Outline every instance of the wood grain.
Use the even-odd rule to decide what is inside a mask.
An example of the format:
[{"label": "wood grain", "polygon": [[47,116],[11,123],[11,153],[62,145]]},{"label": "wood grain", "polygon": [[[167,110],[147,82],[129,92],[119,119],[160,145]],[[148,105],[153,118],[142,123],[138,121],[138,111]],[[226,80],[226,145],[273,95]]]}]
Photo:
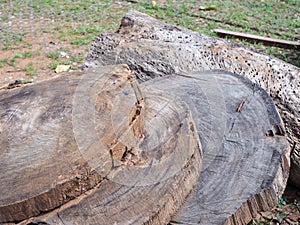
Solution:
[{"label": "wood grain", "polygon": [[[197,72],[186,74],[175,74],[137,84],[132,72],[124,65],[94,68],[84,73],[76,73],[17,89],[1,92],[1,100],[7,108],[1,108],[5,115],[9,112],[18,112],[7,118],[5,132],[11,136],[1,136],[3,141],[1,154],[7,158],[1,164],[1,175],[5,182],[1,186],[6,192],[1,197],[1,222],[17,222],[21,225],[33,223],[61,224],[167,224],[171,219],[186,224],[245,224],[259,211],[270,207],[276,203],[289,169],[287,144],[282,122],[272,101],[265,91],[244,77],[223,71]],[[21,137],[30,138],[31,142],[16,141]],[[30,172],[25,165],[35,167]],[[32,116],[34,112],[40,112],[36,116]],[[7,184],[12,189],[4,189]]]},{"label": "wood grain", "polygon": [[158,20],[147,15],[136,11],[130,11],[123,17],[119,30],[115,33],[100,34],[96,37],[86,58],[84,66],[89,67],[122,63],[127,64],[136,74],[140,82],[158,77],[176,73],[187,73],[195,71],[202,71],[218,69],[228,71],[239,74],[246,77],[266,90],[275,103],[284,123],[290,148],[295,150],[291,156],[291,167],[290,180],[296,187],[300,188],[300,85],[300,68],[290,64],[272,56],[258,52],[254,49],[241,44],[226,40],[209,36]]},{"label": "wood grain", "polygon": [[[245,224],[260,211],[273,207],[283,192],[287,180],[289,168],[289,149],[286,143],[286,134],[281,120],[271,99],[258,83],[272,96],[284,117],[289,141],[294,147],[293,158],[298,154],[298,121],[294,119],[299,113],[297,106],[298,91],[295,87],[299,70],[276,59],[256,53],[242,46],[232,44],[171,25],[166,24],[138,12],[130,12],[123,19],[118,33],[98,36],[85,63],[86,67],[127,62],[138,78],[137,82],[132,72],[124,65],[101,67],[89,70],[83,73],[78,72],[21,88],[0,92],[1,136],[1,168],[0,223],[9,222],[25,224],[167,224],[171,219],[186,224]],[[223,71],[204,71],[218,68],[241,74],[245,77]]]},{"label": "wood grain", "polygon": [[5,191],[1,193],[0,213],[1,223],[23,221],[19,224],[41,223],[62,224],[166,224],[178,209],[197,183],[201,166],[201,147],[188,106],[180,98],[176,101],[167,94],[149,89],[140,90],[132,72],[124,65],[101,68],[84,73],[74,73],[22,88],[1,92],[2,114],[6,115],[4,131],[1,135],[1,188]]},{"label": "wood grain", "polygon": [[[276,204],[279,192],[285,185],[285,179],[288,175],[289,165],[289,150],[284,133],[279,132],[278,126],[283,129],[283,125],[279,115],[270,98],[264,90],[244,77],[222,71],[213,72],[196,72],[191,74],[174,76],[146,82],[161,90],[178,95],[187,102],[191,109],[203,148],[203,162],[200,182],[194,194],[182,208],[174,220],[186,224],[247,224],[259,211],[266,210]],[[241,109],[241,102],[244,103]]]},{"label": "wood grain", "polygon": [[0,201],[0,222],[11,221],[19,221],[53,209],[80,195],[85,191],[93,187],[103,179],[98,174],[92,171],[77,149],[77,146],[72,131],[71,115],[72,109],[72,96],[80,77],[81,73],[74,73],[67,78],[62,77],[17,89],[0,92],[0,107],[2,130],[0,135],[1,151],[0,175],[1,179],[0,186],[1,190]]}]

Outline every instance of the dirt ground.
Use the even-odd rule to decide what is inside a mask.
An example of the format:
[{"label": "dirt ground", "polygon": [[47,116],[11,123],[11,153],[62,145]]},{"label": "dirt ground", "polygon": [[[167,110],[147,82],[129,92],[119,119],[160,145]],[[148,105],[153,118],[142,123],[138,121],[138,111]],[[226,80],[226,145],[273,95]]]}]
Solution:
[{"label": "dirt ground", "polygon": [[[6,65],[0,68],[0,88],[6,86],[11,83],[14,83],[16,80],[28,82],[34,82],[51,78],[57,74],[54,68],[49,68],[54,59],[47,57],[47,52],[58,52],[59,56],[58,57],[63,60],[67,60],[73,55],[82,54],[84,57],[88,52],[88,47],[84,46],[80,46],[76,48],[68,43],[57,40],[51,38],[51,34],[47,33],[41,33],[42,36],[35,39],[31,37],[27,37],[22,44],[14,46],[13,48],[1,52],[1,58],[13,59],[15,56],[14,63],[10,62],[6,63]],[[72,70],[77,70],[81,68],[82,62],[67,62],[66,64],[70,64]],[[16,52],[24,53],[25,52],[32,52],[32,56],[25,58],[19,57],[21,58],[15,57]],[[30,64],[34,70],[34,74],[29,74],[28,69],[25,68]],[[62,49],[73,49],[67,53]],[[25,43],[30,43],[30,47]],[[65,64],[63,62],[60,64]]]},{"label": "dirt ground", "polygon": [[288,184],[286,188],[285,192],[276,207],[274,207],[271,211],[265,212],[261,212],[257,217],[253,219],[252,223],[249,224],[254,225],[299,225],[300,223],[300,190],[297,189],[290,184]]}]

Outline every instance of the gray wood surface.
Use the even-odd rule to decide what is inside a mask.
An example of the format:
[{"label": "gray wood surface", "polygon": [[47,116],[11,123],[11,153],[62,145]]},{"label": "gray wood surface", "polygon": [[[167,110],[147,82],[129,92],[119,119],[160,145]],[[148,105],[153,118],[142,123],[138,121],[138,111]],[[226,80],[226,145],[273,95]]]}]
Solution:
[{"label": "gray wood surface", "polygon": [[260,210],[266,209],[275,204],[284,187],[289,168],[287,144],[282,122],[272,101],[265,91],[244,77],[223,71],[215,71],[174,74],[138,84],[133,73],[124,65],[94,68],[84,73],[73,73],[21,88],[0,92],[2,133],[1,134],[1,183],[0,208],[1,222],[18,221],[22,224],[36,223],[57,224],[166,224],[170,221],[178,221],[184,224],[244,224]]},{"label": "gray wood surface", "polygon": [[221,71],[201,72],[184,75],[178,75],[146,82],[151,84],[151,86],[177,95],[186,101],[192,112],[203,148],[203,162],[200,182],[193,195],[181,209],[174,220],[187,224],[247,224],[255,216],[258,211],[266,210],[276,204],[279,192],[285,185],[285,179],[288,175],[289,167],[289,153],[282,123],[277,111],[270,98],[264,90],[244,77]]},{"label": "gray wood surface", "polygon": [[24,87],[0,92],[2,130],[1,139],[0,187],[2,191],[0,197],[0,223],[22,221],[21,224],[44,221],[48,224],[145,224],[166,224],[178,209],[197,183],[201,164],[201,147],[188,105],[181,101],[176,101],[166,93],[144,90],[142,94],[131,71],[124,65],[101,68],[84,73],[73,73]]},{"label": "gray wood surface", "polygon": [[294,49],[300,48],[300,42],[298,41],[290,41],[262,36],[239,32],[226,30],[224,29],[214,29],[213,32],[217,33],[219,36],[224,37],[231,36],[242,39],[242,40],[246,40],[253,43],[256,42],[256,43],[259,42],[263,43],[265,45],[281,47],[281,48]]},{"label": "gray wood surface", "polygon": [[258,84],[267,91],[275,103],[284,122],[290,147],[293,151],[291,157],[291,170],[290,179],[296,187],[300,188],[300,73],[300,69],[297,67],[272,56],[261,53],[246,46],[222,39],[212,37],[161,21],[139,12],[135,11],[130,11],[123,18],[118,32],[114,33],[101,34],[95,38],[85,62],[85,67],[125,63],[136,73],[140,81],[143,81],[168,74],[179,73],[187,73],[195,71],[203,71],[217,69],[224,70],[239,74],[248,78],[253,82]]}]

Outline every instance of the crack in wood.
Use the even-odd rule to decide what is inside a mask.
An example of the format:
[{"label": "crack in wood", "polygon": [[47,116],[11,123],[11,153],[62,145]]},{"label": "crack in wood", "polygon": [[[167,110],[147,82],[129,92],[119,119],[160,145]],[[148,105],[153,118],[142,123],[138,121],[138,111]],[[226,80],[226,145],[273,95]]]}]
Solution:
[{"label": "crack in wood", "polygon": [[247,98],[243,98],[241,102],[236,110],[236,112],[239,112],[240,113],[243,108],[243,107],[246,102]]}]

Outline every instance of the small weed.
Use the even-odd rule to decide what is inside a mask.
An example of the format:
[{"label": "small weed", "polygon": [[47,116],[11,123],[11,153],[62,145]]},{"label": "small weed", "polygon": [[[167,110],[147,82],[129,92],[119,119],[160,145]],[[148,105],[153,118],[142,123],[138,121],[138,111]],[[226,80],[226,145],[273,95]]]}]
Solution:
[{"label": "small weed", "polygon": [[278,220],[281,221],[286,218],[289,214],[289,213],[284,212],[280,212],[276,215]]},{"label": "small weed", "polygon": [[52,61],[52,63],[51,61],[48,67],[48,68],[52,70],[56,69],[59,64],[60,63],[56,61]]},{"label": "small weed", "polygon": [[280,198],[278,204],[276,205],[280,208],[284,207],[287,203],[287,199],[285,197],[281,197],[283,198]]},{"label": "small weed", "polygon": [[67,41],[67,33],[65,32],[63,32],[59,34],[58,38],[62,41]]},{"label": "small weed", "polygon": [[63,26],[59,25],[57,25],[53,28],[55,31],[59,31],[63,29]]},{"label": "small weed", "polygon": [[78,54],[77,56],[71,56],[70,59],[71,61],[76,62],[78,63],[83,61],[84,60],[84,56],[83,58],[82,54]]},{"label": "small weed", "polygon": [[297,209],[300,213],[300,204],[296,202],[298,201],[296,200],[295,199],[293,203],[292,203],[296,211]]},{"label": "small weed", "polygon": [[37,69],[33,67],[33,63],[32,62],[28,64],[25,66],[26,75],[30,76],[34,76],[36,74],[37,70]]},{"label": "small weed", "polygon": [[22,78],[21,83],[24,84],[32,83],[32,81],[30,80],[23,79]]},{"label": "small weed", "polygon": [[0,62],[0,68],[4,67],[7,63],[8,65],[8,58],[3,58],[5,59],[1,59]]},{"label": "small weed", "polygon": [[47,55],[47,57],[53,59],[53,60],[57,60],[59,57],[59,53],[57,52],[48,52]]},{"label": "small weed", "polygon": [[63,52],[67,52],[66,53],[70,51],[70,49],[65,47],[61,47],[59,50]]},{"label": "small weed", "polygon": [[68,34],[73,35],[85,35],[90,33],[93,34],[98,34],[99,32],[99,30],[92,27],[92,25],[88,26],[82,26],[72,29],[68,31]]},{"label": "small weed", "polygon": [[7,63],[9,65],[14,67],[15,68],[17,64],[17,63],[14,57],[10,59]]},{"label": "small weed", "polygon": [[30,51],[26,51],[24,52],[14,52],[14,58],[29,58],[33,56],[33,53]]},{"label": "small weed", "polygon": [[61,65],[71,65],[72,63],[73,62],[69,59],[64,60],[59,61],[57,62]]},{"label": "small weed", "polygon": [[93,41],[94,35],[86,35],[86,36],[82,38],[76,37],[78,38],[74,38],[70,40],[70,44],[75,45],[89,45],[91,41],[92,39]]},{"label": "small weed", "polygon": [[11,49],[11,45],[6,43],[4,43],[2,49],[3,50],[10,50]]},{"label": "small weed", "polygon": [[14,58],[23,58],[23,56],[21,52],[14,52]]},{"label": "small weed", "polygon": [[21,43],[22,42],[25,35],[25,33],[23,32],[14,32],[10,30],[7,27],[3,28],[1,26],[0,33],[0,42],[2,45],[2,50],[9,50],[13,47],[11,46],[15,46]]},{"label": "small weed", "polygon": [[25,47],[30,48],[33,46],[32,43],[27,43],[26,42]]}]

